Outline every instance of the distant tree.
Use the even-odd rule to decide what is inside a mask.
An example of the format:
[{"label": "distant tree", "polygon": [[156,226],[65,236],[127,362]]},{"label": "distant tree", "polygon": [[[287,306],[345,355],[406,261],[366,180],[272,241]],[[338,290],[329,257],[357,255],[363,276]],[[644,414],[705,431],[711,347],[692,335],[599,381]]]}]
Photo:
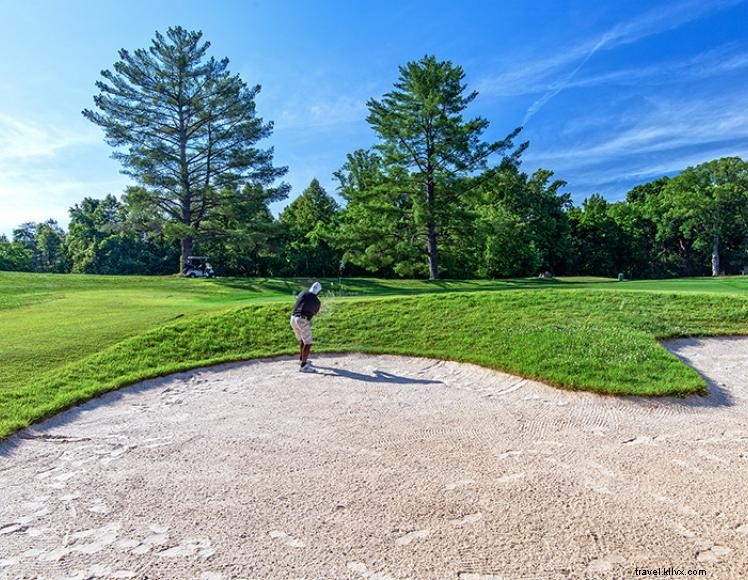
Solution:
[{"label": "distant tree", "polygon": [[5,235],[0,235],[0,271],[33,271],[34,263],[34,255],[32,250],[22,243],[14,242],[9,242]]},{"label": "distant tree", "polygon": [[667,277],[673,274],[681,266],[676,266],[676,262],[682,264],[683,258],[678,252],[684,247],[669,235],[662,218],[662,191],[670,180],[667,176],[634,187],[627,193],[625,202],[613,204],[609,210],[609,214],[619,226],[624,234],[626,261],[625,273],[630,277],[647,278]]},{"label": "distant tree", "polygon": [[402,170],[386,172],[381,156],[374,151],[358,150],[347,156],[347,162],[334,174],[339,183],[338,192],[347,201],[340,215],[340,226],[336,235],[335,246],[342,252],[344,261],[379,276],[403,276],[410,277],[428,275],[427,265],[423,259],[423,249],[420,240],[422,228],[415,223],[412,197],[408,192],[410,185],[409,177]]},{"label": "distant tree", "polygon": [[[68,250],[72,272],[91,273],[111,273],[104,263],[104,255],[102,251],[105,241],[121,232],[124,219],[124,212],[121,204],[113,195],[108,195],[101,199],[87,197],[70,209],[70,221],[68,229]],[[111,241],[105,245],[111,245]]]},{"label": "distant tree", "polygon": [[67,259],[67,253],[65,244],[66,240],[66,235],[63,229],[59,226],[55,220],[49,220],[46,222],[38,224],[36,235],[36,243],[40,266],[41,271],[46,272],[62,273],[69,270]]},{"label": "distant tree", "polygon": [[297,275],[337,275],[341,253],[334,249],[330,243],[334,236],[338,217],[339,207],[336,201],[321,186],[315,177],[301,195],[288,205],[281,214],[279,220],[286,230],[285,257],[290,271]]},{"label": "distant tree", "polygon": [[200,246],[208,256],[219,275],[271,275],[278,272],[282,266],[280,242],[280,226],[274,219],[268,205],[277,198],[276,190],[266,188],[258,184],[244,186],[241,190],[226,188],[219,193],[225,200],[203,225]]},{"label": "distant tree", "polygon": [[439,61],[433,56],[425,56],[421,60],[409,62],[399,69],[400,74],[393,90],[385,94],[381,100],[371,99],[367,104],[369,111],[368,121],[381,140],[377,147],[388,177],[392,183],[390,189],[378,188],[379,198],[370,200],[375,205],[401,198],[400,202],[417,229],[417,241],[428,259],[429,279],[439,279],[439,239],[458,205],[459,188],[453,186],[457,178],[483,168],[489,155],[507,149],[520,129],[515,130],[505,140],[493,143],[482,142],[481,137],[489,122],[480,117],[468,120],[463,119],[463,112],[477,96],[476,92],[466,93],[464,70],[448,61]]},{"label": "distant tree", "polygon": [[581,208],[573,208],[568,212],[571,228],[571,236],[576,256],[576,273],[581,274],[603,276],[614,276],[626,267],[622,259],[624,246],[622,230],[610,214],[610,204],[599,194],[593,194],[585,199]]},{"label": "distant tree", "polygon": [[[479,182],[471,195],[473,207],[484,238],[480,243],[485,250],[485,257],[492,256],[491,260],[513,265],[508,269],[504,267],[497,270],[486,263],[483,268],[493,272],[492,276],[532,275],[540,271],[550,270],[556,273],[563,273],[572,254],[569,222],[566,212],[571,206],[570,194],[559,192],[567,183],[562,180],[551,180],[554,172],[540,168],[529,176],[519,169],[518,159],[508,161],[486,171],[477,178]],[[491,240],[491,223],[500,224],[496,234],[500,237]],[[506,257],[499,257],[502,245],[507,253]],[[510,226],[516,231],[511,235]]]},{"label": "distant tree", "polygon": [[721,264],[720,253],[724,240],[737,235],[736,228],[745,235],[748,224],[748,164],[739,157],[726,157],[685,169],[682,173],[670,180],[665,192],[668,206],[664,219],[679,220],[682,234],[692,237],[695,247],[710,250],[712,276],[718,276],[721,272]]},{"label": "distant tree", "polygon": [[13,242],[18,243],[23,245],[31,250],[35,250],[36,246],[36,235],[38,224],[35,222],[25,222],[13,230],[12,235]]},{"label": "distant tree", "polygon": [[[140,186],[138,202],[164,218],[172,226],[169,231],[181,240],[181,258],[183,263],[193,251],[194,240],[202,225],[229,200],[220,192],[227,190],[244,191],[243,185],[268,185],[286,173],[286,169],[272,166],[273,149],[257,149],[256,143],[272,134],[272,123],[265,123],[255,114],[255,98],[261,86],[248,87],[240,78],[227,70],[228,59],[217,60],[206,56],[210,43],[202,41],[202,34],[175,27],[168,29],[166,37],[157,32],[149,50],[121,51],[113,70],[102,71],[103,80],[96,83],[100,93],[93,98],[98,111],[84,110],[82,115],[104,129],[107,143],[116,148],[113,157],[122,163],[124,173],[134,178]],[[283,184],[275,191],[279,197],[286,194],[289,186]]]},{"label": "distant tree", "polygon": [[38,272],[50,272],[59,273],[68,271],[69,267],[67,258],[66,235],[64,231],[58,224],[56,220],[51,219],[45,222],[27,222],[21,225],[13,231],[13,242],[29,251],[32,256],[32,270]]}]

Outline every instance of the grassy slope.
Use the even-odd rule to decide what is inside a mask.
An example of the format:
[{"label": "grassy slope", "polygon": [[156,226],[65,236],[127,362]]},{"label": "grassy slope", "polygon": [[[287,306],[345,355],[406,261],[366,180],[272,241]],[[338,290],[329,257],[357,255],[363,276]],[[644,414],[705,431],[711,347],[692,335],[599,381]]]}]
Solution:
[{"label": "grassy slope", "polygon": [[[606,393],[655,395],[703,392],[703,380],[660,347],[654,338],[700,334],[748,334],[748,283],[734,279],[712,294],[697,293],[711,282],[714,286],[725,281],[684,281],[686,292],[672,293],[673,281],[653,283],[643,290],[596,281],[542,285],[530,280],[502,282],[504,289],[524,287],[512,292],[471,292],[489,283],[446,283],[444,290],[464,290],[439,296],[397,297],[382,299],[345,298],[326,301],[325,309],[316,322],[317,351],[349,350],[411,354],[468,361],[542,380],[566,388],[584,388]],[[295,281],[228,281],[232,284],[208,285],[175,279],[126,280],[133,288],[93,290],[80,280],[82,287],[46,304],[38,301],[7,311],[16,315],[18,328],[44,329],[42,312],[50,313],[50,306],[69,299],[63,311],[68,314],[77,304],[82,318],[91,315],[82,304],[98,304],[89,293],[101,292],[99,299],[109,304],[98,319],[78,327],[72,325],[55,338],[68,346],[58,346],[71,360],[65,364],[33,361],[34,379],[0,389],[0,436],[104,391],[147,378],[212,363],[296,352],[287,323],[289,295],[298,287]],[[180,309],[193,313],[219,307],[221,312],[188,317],[149,330],[131,337],[105,348],[102,340],[122,325],[159,324],[158,317],[173,318]],[[360,293],[385,294],[398,286],[391,281],[358,281]],[[27,334],[29,363],[34,358],[34,348],[48,348],[39,335],[29,342]],[[425,282],[404,281],[402,291],[416,293]],[[76,337],[84,346],[74,350],[69,342]],[[227,305],[250,304],[226,310]],[[112,278],[98,282],[111,285]]]},{"label": "grassy slope", "polygon": [[[317,350],[352,350],[417,354],[475,362],[571,388],[587,388],[604,392],[652,394],[696,392],[703,388],[703,381],[658,346],[653,337],[705,334],[748,333],[748,279],[733,278],[717,280],[648,281],[619,284],[602,279],[426,282],[360,279],[345,282],[344,297],[329,301],[316,326],[319,339]],[[144,378],[214,362],[293,352],[287,322],[288,301],[305,280],[220,280],[216,283],[175,278],[59,276],[0,274],[0,352],[6,372],[0,394],[0,435],[102,391]],[[355,297],[433,292],[462,292],[443,296],[365,300]],[[198,314],[259,302],[269,303],[218,314]],[[489,292],[485,290],[517,290],[510,292]],[[180,316],[178,322],[160,326]]]}]

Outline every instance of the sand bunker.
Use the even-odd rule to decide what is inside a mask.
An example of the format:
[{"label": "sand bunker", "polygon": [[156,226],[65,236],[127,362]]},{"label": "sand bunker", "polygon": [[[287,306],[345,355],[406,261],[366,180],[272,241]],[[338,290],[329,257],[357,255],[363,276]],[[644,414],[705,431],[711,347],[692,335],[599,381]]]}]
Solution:
[{"label": "sand bunker", "polygon": [[443,579],[635,577],[635,568],[705,569],[709,578],[736,578],[748,572],[748,338],[673,341],[668,348],[713,381],[709,398],[667,399],[618,398],[567,392],[474,366],[406,357],[347,355],[317,357],[318,375],[300,374],[291,360],[260,361],[203,369],[148,382],[110,394],[58,416],[0,444],[0,577],[143,578],[262,578]]}]

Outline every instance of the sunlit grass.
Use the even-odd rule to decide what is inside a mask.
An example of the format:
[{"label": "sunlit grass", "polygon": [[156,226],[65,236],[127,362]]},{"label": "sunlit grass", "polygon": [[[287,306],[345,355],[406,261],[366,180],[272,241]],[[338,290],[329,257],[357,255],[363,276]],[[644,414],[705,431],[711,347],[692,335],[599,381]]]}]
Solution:
[{"label": "sunlit grass", "polygon": [[[664,337],[719,334],[748,334],[748,280],[744,278],[627,282],[591,279],[478,281],[344,280],[342,290],[337,280],[324,280],[325,288],[337,297],[324,297],[324,310],[314,324],[318,342],[314,350],[400,353],[467,361],[541,380],[565,388],[582,388],[606,393],[651,395],[703,393],[704,381],[667,352],[655,340]],[[175,278],[42,275],[0,273],[0,355],[4,371],[0,393],[0,436],[93,395],[141,379],[205,364],[296,352],[287,320],[292,297],[309,279],[220,279],[216,282]]]}]

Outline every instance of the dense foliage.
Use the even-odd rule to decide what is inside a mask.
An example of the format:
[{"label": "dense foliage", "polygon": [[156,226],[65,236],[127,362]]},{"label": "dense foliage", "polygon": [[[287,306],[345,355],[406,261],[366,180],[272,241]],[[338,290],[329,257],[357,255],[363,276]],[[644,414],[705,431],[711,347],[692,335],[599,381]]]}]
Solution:
[{"label": "dense foliage", "polygon": [[258,91],[227,71],[228,60],[207,59],[208,46],[200,34],[177,27],[155,38],[149,50],[121,51],[113,72],[105,70],[95,101],[98,111],[84,111],[85,116],[102,127],[119,160],[135,182],[121,197],[86,198],[71,208],[67,233],[54,221],[21,224],[9,240],[0,235],[0,270],[113,274],[173,274],[189,254],[209,255],[218,275],[333,276],[339,273],[418,278],[490,278],[534,276],[542,273],[656,278],[743,273],[748,269],[748,163],[735,156],[713,160],[632,188],[624,201],[610,202],[594,192],[575,208],[565,182],[543,168],[529,174],[522,170],[522,155],[529,143],[514,144],[519,128],[497,143],[482,140],[489,120],[462,116],[478,94],[467,90],[462,67],[428,56],[403,66],[391,92],[368,102],[368,121],[377,140],[373,147],[351,152],[335,175],[341,205],[316,180],[276,218],[268,207],[288,194],[288,184],[273,185],[286,169],[272,166],[273,148],[259,149],[256,144],[271,135],[272,125],[256,117],[254,98]]},{"label": "dense foliage", "polygon": [[238,76],[227,71],[228,59],[207,58],[210,43],[202,41],[202,34],[175,27],[168,30],[166,36],[157,33],[149,49],[121,50],[113,71],[102,71],[103,80],[95,83],[100,92],[94,99],[97,110],[83,110],[83,116],[104,129],[107,143],[116,148],[113,157],[122,163],[124,173],[135,179],[139,187],[130,193],[130,201],[170,223],[170,234],[180,240],[182,265],[193,252],[193,244],[205,227],[205,222],[232,218],[252,202],[244,197],[248,191],[255,200],[261,190],[268,201],[284,199],[289,187],[283,184],[276,188],[267,187],[286,172],[286,168],[272,167],[273,150],[256,148],[256,143],[272,133],[272,123],[265,123],[256,114],[254,100],[261,86],[248,87]]}]

